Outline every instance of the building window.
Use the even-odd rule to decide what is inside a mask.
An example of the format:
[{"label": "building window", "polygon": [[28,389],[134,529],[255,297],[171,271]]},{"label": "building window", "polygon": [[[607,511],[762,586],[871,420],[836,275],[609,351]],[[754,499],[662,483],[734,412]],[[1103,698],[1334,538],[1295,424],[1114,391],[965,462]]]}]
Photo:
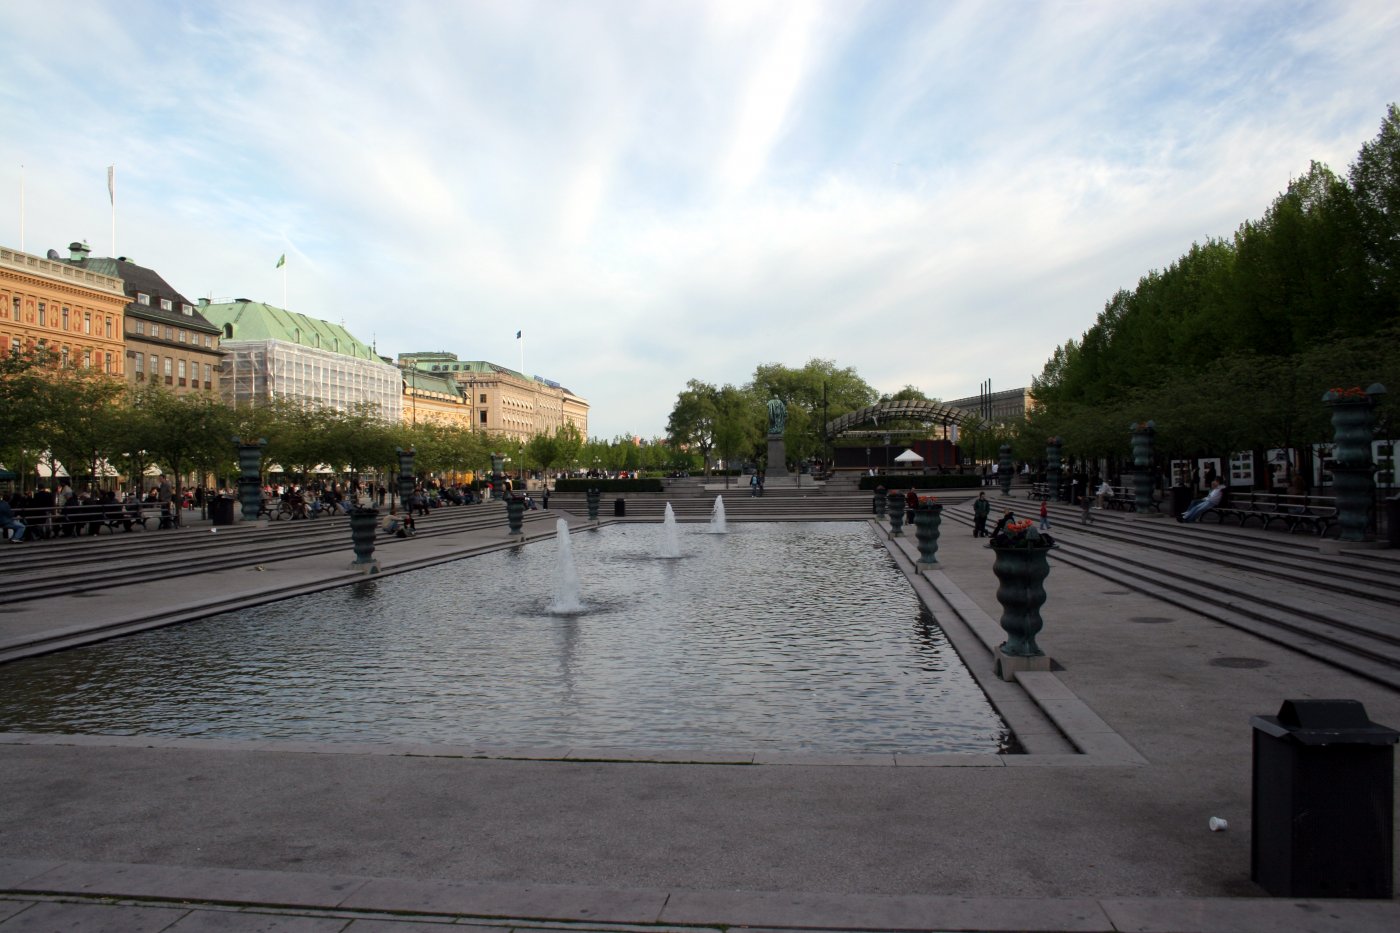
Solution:
[{"label": "building window", "polygon": [[212,379],[212,369],[211,364],[205,363],[203,369],[204,374],[203,379],[206,388],[211,387]]},{"label": "building window", "polygon": [[182,344],[186,342],[186,334],[185,330],[181,329],[178,332],[178,342],[182,343]]},{"label": "building window", "polygon": [[479,398],[479,402],[482,404],[486,404],[487,401],[487,397],[485,393],[482,393]]},{"label": "building window", "polygon": [[187,370],[186,361],[183,359],[178,360],[178,370],[179,386],[186,386]]},{"label": "building window", "polygon": [[140,320],[134,320],[134,332],[138,335],[145,335],[145,322]]},{"label": "building window", "polygon": [[163,363],[164,376],[167,384],[172,384],[173,358],[165,357]]},{"label": "building window", "polygon": [[136,297],[137,303],[148,306],[150,305],[150,296],[147,294],[138,292]]},{"label": "building window", "polygon": [[84,311],[83,330],[84,334],[91,334],[91,312]]},{"label": "building window", "polygon": [[160,306],[162,310],[171,311],[173,310],[173,302],[168,299],[160,299]]},{"label": "building window", "polygon": [[204,335],[204,346],[207,348],[212,348],[212,337],[209,335]]},{"label": "building window", "polygon": [[63,307],[61,310],[61,329],[65,331],[69,330],[69,308]]},{"label": "building window", "polygon": [[61,348],[61,366],[68,367],[70,360],[70,351],[68,347],[65,346]]},{"label": "building window", "polygon": [[85,349],[83,352],[83,368],[91,368],[92,362],[92,353],[91,349]]},{"label": "building window", "polygon": [[189,316],[193,316],[193,307],[187,304],[182,304],[181,309],[183,315]]},{"label": "building window", "polygon": [[144,355],[140,353],[136,353],[134,356],[134,370],[138,377],[144,373]]},{"label": "building window", "polygon": [[152,377],[156,377],[159,372],[159,357],[155,354],[150,354],[150,365],[149,367]]},{"label": "building window", "polygon": [[105,353],[104,371],[109,374],[113,372],[113,358],[111,352]]},{"label": "building window", "polygon": [[113,321],[110,317],[106,319],[105,326],[105,334],[108,339],[112,338],[113,334]]},{"label": "building window", "polygon": [[41,326],[46,326],[46,304],[42,301],[38,303],[38,324]]},{"label": "building window", "polygon": [[487,424],[487,411],[483,410],[479,412],[479,419],[481,424]]},{"label": "building window", "polygon": [[174,339],[174,333],[172,328],[167,326],[165,329],[165,339],[169,341]]}]

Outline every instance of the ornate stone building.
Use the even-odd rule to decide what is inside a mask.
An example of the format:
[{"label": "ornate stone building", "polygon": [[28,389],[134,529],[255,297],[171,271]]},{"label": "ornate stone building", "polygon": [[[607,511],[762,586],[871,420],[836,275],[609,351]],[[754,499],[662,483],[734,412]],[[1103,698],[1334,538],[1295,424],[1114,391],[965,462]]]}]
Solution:
[{"label": "ornate stone building", "polygon": [[63,260],[52,250],[46,259],[0,246],[0,352],[15,353],[45,348],[52,351],[60,364],[95,368],[118,377],[124,375],[123,317],[127,299],[121,279],[82,267],[80,262]]},{"label": "ornate stone building", "polygon": [[466,400],[470,422],[475,429],[526,441],[539,434],[552,434],[565,423],[574,424],[582,437],[587,438],[589,405],[586,401],[558,383],[538,376],[528,377],[516,371],[484,361],[461,361],[454,354],[445,352],[402,353],[397,360],[400,368],[451,379],[457,384]]}]

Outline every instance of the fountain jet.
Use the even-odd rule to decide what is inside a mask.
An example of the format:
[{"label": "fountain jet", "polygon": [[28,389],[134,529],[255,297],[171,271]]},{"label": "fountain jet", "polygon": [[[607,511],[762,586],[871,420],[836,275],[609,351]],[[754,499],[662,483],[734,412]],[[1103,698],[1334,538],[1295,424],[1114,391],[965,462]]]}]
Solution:
[{"label": "fountain jet", "polygon": [[569,526],[566,520],[560,519],[556,522],[557,566],[553,601],[549,607],[550,614],[567,615],[582,613],[584,607],[581,601],[579,582],[572,555]]}]

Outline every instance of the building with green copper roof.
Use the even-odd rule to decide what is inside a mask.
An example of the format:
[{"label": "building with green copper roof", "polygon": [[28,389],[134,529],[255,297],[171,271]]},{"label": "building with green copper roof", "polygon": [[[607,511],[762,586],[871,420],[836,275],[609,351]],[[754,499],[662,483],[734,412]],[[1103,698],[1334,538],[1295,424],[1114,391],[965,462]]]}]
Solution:
[{"label": "building with green copper roof", "polygon": [[366,403],[377,406],[383,419],[396,422],[402,418],[403,382],[398,368],[383,361],[373,348],[354,337],[345,327],[261,302],[239,299],[229,302],[200,302],[199,312],[222,331],[223,362],[221,387],[225,400],[235,406],[265,402],[276,396],[345,410]]}]

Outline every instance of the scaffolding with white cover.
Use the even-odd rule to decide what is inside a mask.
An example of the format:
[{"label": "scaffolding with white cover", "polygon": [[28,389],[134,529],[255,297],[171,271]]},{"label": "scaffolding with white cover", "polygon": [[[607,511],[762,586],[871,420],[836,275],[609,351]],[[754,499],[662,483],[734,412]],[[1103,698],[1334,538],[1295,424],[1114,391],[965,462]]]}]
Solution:
[{"label": "scaffolding with white cover", "polygon": [[255,341],[225,341],[220,344],[225,353],[221,366],[221,388],[224,400],[235,407],[264,403],[273,398],[285,398],[348,411],[355,405],[366,402],[376,406],[383,420],[396,424],[402,417],[402,375],[396,367],[377,360],[368,360],[279,340]]}]

